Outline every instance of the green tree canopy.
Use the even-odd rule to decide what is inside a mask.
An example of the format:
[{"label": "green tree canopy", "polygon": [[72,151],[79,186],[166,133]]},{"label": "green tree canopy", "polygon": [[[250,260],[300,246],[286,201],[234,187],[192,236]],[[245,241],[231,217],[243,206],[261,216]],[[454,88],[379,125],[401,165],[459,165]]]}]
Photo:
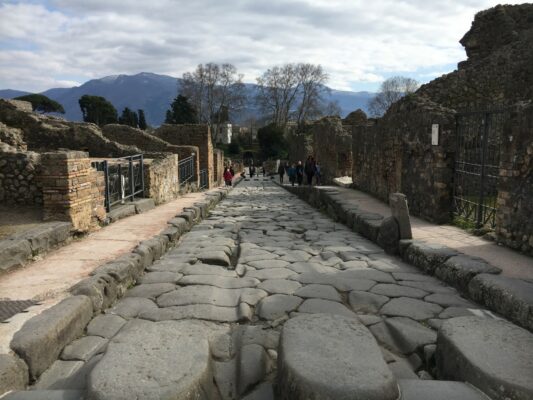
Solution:
[{"label": "green tree canopy", "polygon": [[139,129],[144,130],[148,129],[147,128],[147,124],[146,122],[144,110],[140,109],[138,111],[138,125]]},{"label": "green tree canopy", "polygon": [[59,103],[51,99],[44,95],[40,94],[30,94],[15,98],[15,100],[20,100],[30,102],[34,111],[45,113],[54,112],[61,113],[65,113],[63,106]]},{"label": "green tree canopy", "polygon": [[180,94],[173,101],[169,110],[167,110],[165,121],[165,123],[174,124],[194,124],[198,123],[198,119],[197,114],[194,108],[190,103],[188,98]]},{"label": "green tree canopy", "polygon": [[94,123],[100,126],[117,122],[117,112],[114,106],[107,100],[103,97],[99,96],[83,95],[79,100],[79,104],[81,109],[84,121]]},{"label": "green tree canopy", "polygon": [[138,127],[138,117],[136,112],[132,110],[127,107],[125,107],[121,115],[118,119],[119,124],[126,125],[136,128]]},{"label": "green tree canopy", "polygon": [[287,147],[286,142],[284,136],[283,128],[279,127],[274,123],[258,129],[258,140],[261,151],[264,158],[284,158],[287,154]]}]

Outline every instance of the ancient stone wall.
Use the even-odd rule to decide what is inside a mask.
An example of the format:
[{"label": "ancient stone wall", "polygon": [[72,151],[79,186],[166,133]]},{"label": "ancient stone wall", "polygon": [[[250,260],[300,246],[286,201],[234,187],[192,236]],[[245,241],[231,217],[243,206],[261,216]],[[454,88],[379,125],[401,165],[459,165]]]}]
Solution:
[{"label": "ancient stone wall", "polygon": [[23,138],[29,149],[35,151],[47,151],[61,149],[66,149],[86,151],[95,157],[117,157],[137,154],[141,152],[139,148],[129,145],[124,145],[111,141],[102,135],[101,131],[95,124],[68,122],[60,118],[38,114],[31,111],[31,103],[0,99],[0,121],[9,127],[20,129],[23,134]]},{"label": "ancient stone wall", "polygon": [[533,255],[533,105],[528,105],[515,107],[511,113],[509,120],[504,129],[500,155],[500,168],[498,184],[497,213],[496,218],[496,232],[497,238],[508,246]]},{"label": "ancient stone wall", "polygon": [[105,204],[105,175],[103,171],[98,171],[92,167],[89,173],[89,179],[91,183],[91,221],[90,230],[92,231],[98,229],[105,222],[107,215]]},{"label": "ancient stone wall", "polygon": [[23,151],[27,150],[27,146],[23,139],[23,135],[21,130],[16,128],[11,128],[4,124],[0,122],[0,141],[14,147],[19,150],[23,150]]},{"label": "ancient stone wall", "polygon": [[37,205],[42,205],[42,188],[37,176],[39,172],[41,160],[38,153],[22,151],[5,143],[0,143],[0,202],[4,204]]},{"label": "ancient stone wall", "polygon": [[313,135],[309,132],[305,133],[290,133],[287,138],[288,146],[288,158],[291,163],[296,163],[300,161],[304,162],[308,156],[314,154],[313,143]]},{"label": "ancient stone wall", "polygon": [[145,195],[150,198],[153,199],[156,205],[164,203],[179,197],[180,193],[180,189],[178,171],[178,156],[175,154],[169,154],[153,160],[146,160],[144,168]]},{"label": "ancient stone wall", "polygon": [[[418,96],[412,94],[395,104],[383,118],[363,126],[354,128],[352,145],[353,155],[353,170],[352,177],[355,187],[375,195],[387,202],[390,193],[401,192],[407,196],[411,213],[439,223],[449,220],[452,200],[453,156],[455,141],[455,112]],[[432,145],[432,124],[439,124],[439,145]]]},{"label": "ancient stone wall", "polygon": [[94,219],[101,211],[100,207],[104,204],[97,205],[96,202],[104,200],[99,195],[95,194],[96,190],[101,190],[101,181],[96,181],[101,175],[94,173],[87,153],[76,151],[56,151],[41,154],[42,166],[42,171],[39,178],[42,184],[44,220],[59,220],[71,222],[75,231],[88,232],[94,224]]},{"label": "ancient stone wall", "polygon": [[513,104],[520,101],[533,99],[533,4],[499,6],[477,13],[470,29],[460,41],[465,48],[469,60],[459,63],[457,70],[434,80],[420,88],[417,93],[445,106],[456,110],[493,108],[500,105]]},{"label": "ancient stone wall", "polygon": [[217,187],[218,186],[222,185],[224,182],[223,176],[224,170],[224,154],[222,150],[218,149],[214,149],[214,183]]},{"label": "ancient stone wall", "polygon": [[214,180],[214,164],[213,147],[209,125],[188,124],[182,125],[164,124],[155,131],[154,135],[171,144],[178,145],[196,146],[199,150],[199,166],[201,170],[205,169],[208,173],[208,177],[209,187],[211,187]]},{"label": "ancient stone wall", "polygon": [[334,178],[351,174],[352,163],[351,135],[343,128],[342,121],[339,117],[326,117],[319,120],[313,124],[311,130],[313,139],[314,157],[321,167],[322,183],[327,184],[332,183]]}]

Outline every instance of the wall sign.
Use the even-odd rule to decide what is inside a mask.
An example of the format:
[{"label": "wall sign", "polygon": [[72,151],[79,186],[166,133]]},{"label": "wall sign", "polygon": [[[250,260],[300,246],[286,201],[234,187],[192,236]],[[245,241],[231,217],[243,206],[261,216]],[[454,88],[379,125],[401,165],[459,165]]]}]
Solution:
[{"label": "wall sign", "polygon": [[431,144],[435,146],[439,145],[439,124],[432,124],[432,133]]}]

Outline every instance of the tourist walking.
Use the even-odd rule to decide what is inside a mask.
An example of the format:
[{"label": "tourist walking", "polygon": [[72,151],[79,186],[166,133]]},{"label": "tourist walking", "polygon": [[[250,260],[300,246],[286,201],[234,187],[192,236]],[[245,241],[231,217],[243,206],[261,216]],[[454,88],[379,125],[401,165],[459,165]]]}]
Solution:
[{"label": "tourist walking", "polygon": [[315,162],[315,173],[316,185],[320,185],[321,183],[321,170],[320,166],[318,162]]},{"label": "tourist walking", "polygon": [[285,172],[285,168],[283,164],[280,161],[280,164],[278,168],[278,172],[280,181],[280,184],[283,184]]},{"label": "tourist walking", "polygon": [[296,176],[299,187],[301,185],[303,181],[304,169],[301,161],[298,161],[298,163],[296,167]]},{"label": "tourist walking", "polygon": [[226,186],[232,186],[232,183],[233,175],[231,172],[229,167],[226,167],[224,172],[223,176]]},{"label": "tourist walking", "polygon": [[251,165],[249,169],[250,173],[250,177],[253,178],[255,174],[256,170],[255,166],[253,165]]},{"label": "tourist walking", "polygon": [[314,160],[312,156],[311,157],[310,155],[306,161],[304,169],[306,174],[307,182],[308,185],[312,185],[312,181],[315,171],[315,164]]},{"label": "tourist walking", "polygon": [[293,187],[295,184],[297,175],[296,170],[296,168],[294,164],[293,164],[287,169],[287,173],[289,180]]}]

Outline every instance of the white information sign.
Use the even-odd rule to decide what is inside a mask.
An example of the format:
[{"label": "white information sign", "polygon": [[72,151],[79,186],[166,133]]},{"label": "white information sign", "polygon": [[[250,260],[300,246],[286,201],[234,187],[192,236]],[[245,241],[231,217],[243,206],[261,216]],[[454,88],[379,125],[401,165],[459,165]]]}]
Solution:
[{"label": "white information sign", "polygon": [[439,145],[439,124],[432,124],[432,145]]}]

